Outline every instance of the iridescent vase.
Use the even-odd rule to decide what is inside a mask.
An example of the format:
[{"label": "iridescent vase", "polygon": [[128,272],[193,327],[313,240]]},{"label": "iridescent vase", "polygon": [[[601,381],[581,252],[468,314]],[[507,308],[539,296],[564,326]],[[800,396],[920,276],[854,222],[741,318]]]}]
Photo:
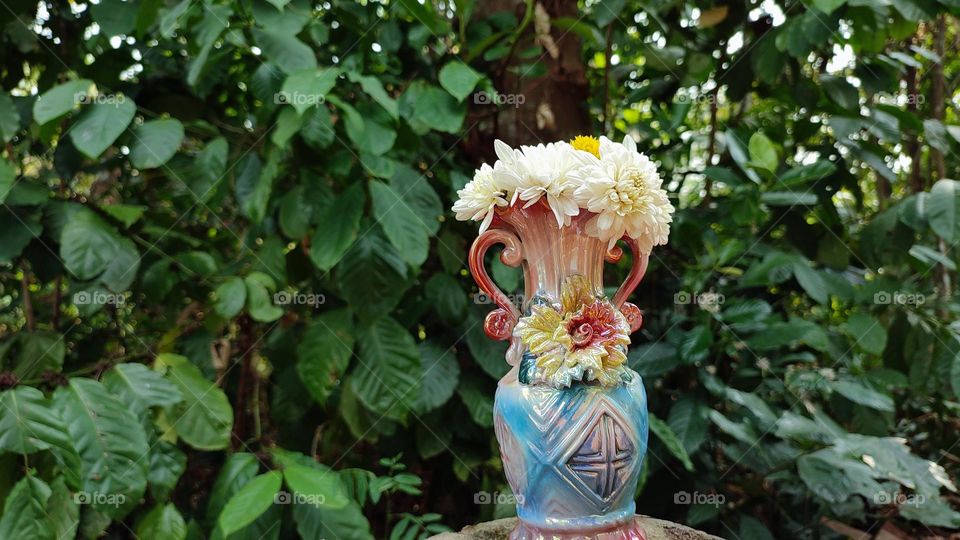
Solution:
[{"label": "iridescent vase", "polygon": [[[604,372],[615,374],[601,385],[591,368],[542,368],[545,355],[531,352],[530,327],[537,331],[538,306],[553,306],[561,312],[577,293],[586,298],[580,303],[598,306],[581,312],[608,312],[592,325],[572,315],[563,318],[565,343],[573,350],[580,346],[601,350],[606,343],[611,363],[625,358],[627,336],[641,327],[642,317],[638,308],[625,300],[643,278],[649,254],[640,252],[636,241],[623,238],[633,251],[633,266],[627,278],[610,301],[603,293],[603,262],[617,262],[623,251],[587,234],[585,225],[595,215],[584,211],[562,227],[544,202],[525,208],[515,205],[497,213],[490,228],[478,237],[470,250],[470,269],[479,287],[499,306],[486,317],[484,330],[491,339],[511,341],[505,358],[512,368],[499,382],[494,409],[494,423],[506,476],[517,502],[518,526],[511,534],[511,540],[568,539],[644,539],[644,533],[635,519],[634,493],[647,447],[648,417],[644,387],[640,376],[623,364]],[[502,243],[501,262],[511,266],[522,266],[525,281],[522,302],[515,304],[493,283],[484,267],[484,256],[489,247]]]}]

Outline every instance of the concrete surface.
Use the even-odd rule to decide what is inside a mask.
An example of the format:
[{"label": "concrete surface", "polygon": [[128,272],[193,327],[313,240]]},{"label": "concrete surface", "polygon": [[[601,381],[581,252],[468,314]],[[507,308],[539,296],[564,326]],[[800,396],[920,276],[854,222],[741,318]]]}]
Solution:
[{"label": "concrete surface", "polygon": [[[711,535],[674,523],[645,516],[638,516],[646,533],[647,540],[723,540],[718,537]],[[445,533],[431,537],[431,540],[506,540],[510,532],[517,524],[517,518],[507,518],[466,527],[460,533]]]}]

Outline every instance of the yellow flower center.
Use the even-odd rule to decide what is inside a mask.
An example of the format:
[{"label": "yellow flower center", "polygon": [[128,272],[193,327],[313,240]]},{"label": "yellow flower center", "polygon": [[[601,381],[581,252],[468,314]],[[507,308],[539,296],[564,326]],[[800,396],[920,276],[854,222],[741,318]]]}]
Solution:
[{"label": "yellow flower center", "polygon": [[574,149],[589,152],[598,158],[600,157],[599,150],[599,141],[596,137],[579,135],[569,142]]}]

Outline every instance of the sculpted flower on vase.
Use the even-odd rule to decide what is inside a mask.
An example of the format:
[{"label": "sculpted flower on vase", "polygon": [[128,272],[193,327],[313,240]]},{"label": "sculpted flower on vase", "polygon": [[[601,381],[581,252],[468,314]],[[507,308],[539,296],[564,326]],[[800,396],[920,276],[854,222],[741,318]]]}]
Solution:
[{"label": "sculpted flower on vase", "polygon": [[603,386],[612,386],[620,383],[625,375],[626,348],[629,344],[630,327],[625,318],[609,301],[592,293],[589,282],[582,276],[571,276],[562,287],[562,301],[559,305],[543,304],[532,306],[530,315],[521,318],[516,325],[516,334],[527,349],[529,362],[520,368],[523,377],[530,383],[542,382],[558,388],[567,387],[574,381],[596,382]]}]

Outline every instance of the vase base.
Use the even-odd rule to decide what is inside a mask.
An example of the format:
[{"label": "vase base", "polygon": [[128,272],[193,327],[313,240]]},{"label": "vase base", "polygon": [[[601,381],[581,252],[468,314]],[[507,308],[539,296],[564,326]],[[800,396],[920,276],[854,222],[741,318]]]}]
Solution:
[{"label": "vase base", "polygon": [[638,519],[632,517],[628,522],[598,528],[542,529],[535,527],[520,520],[518,524],[510,534],[509,540],[646,540],[645,533]]}]

